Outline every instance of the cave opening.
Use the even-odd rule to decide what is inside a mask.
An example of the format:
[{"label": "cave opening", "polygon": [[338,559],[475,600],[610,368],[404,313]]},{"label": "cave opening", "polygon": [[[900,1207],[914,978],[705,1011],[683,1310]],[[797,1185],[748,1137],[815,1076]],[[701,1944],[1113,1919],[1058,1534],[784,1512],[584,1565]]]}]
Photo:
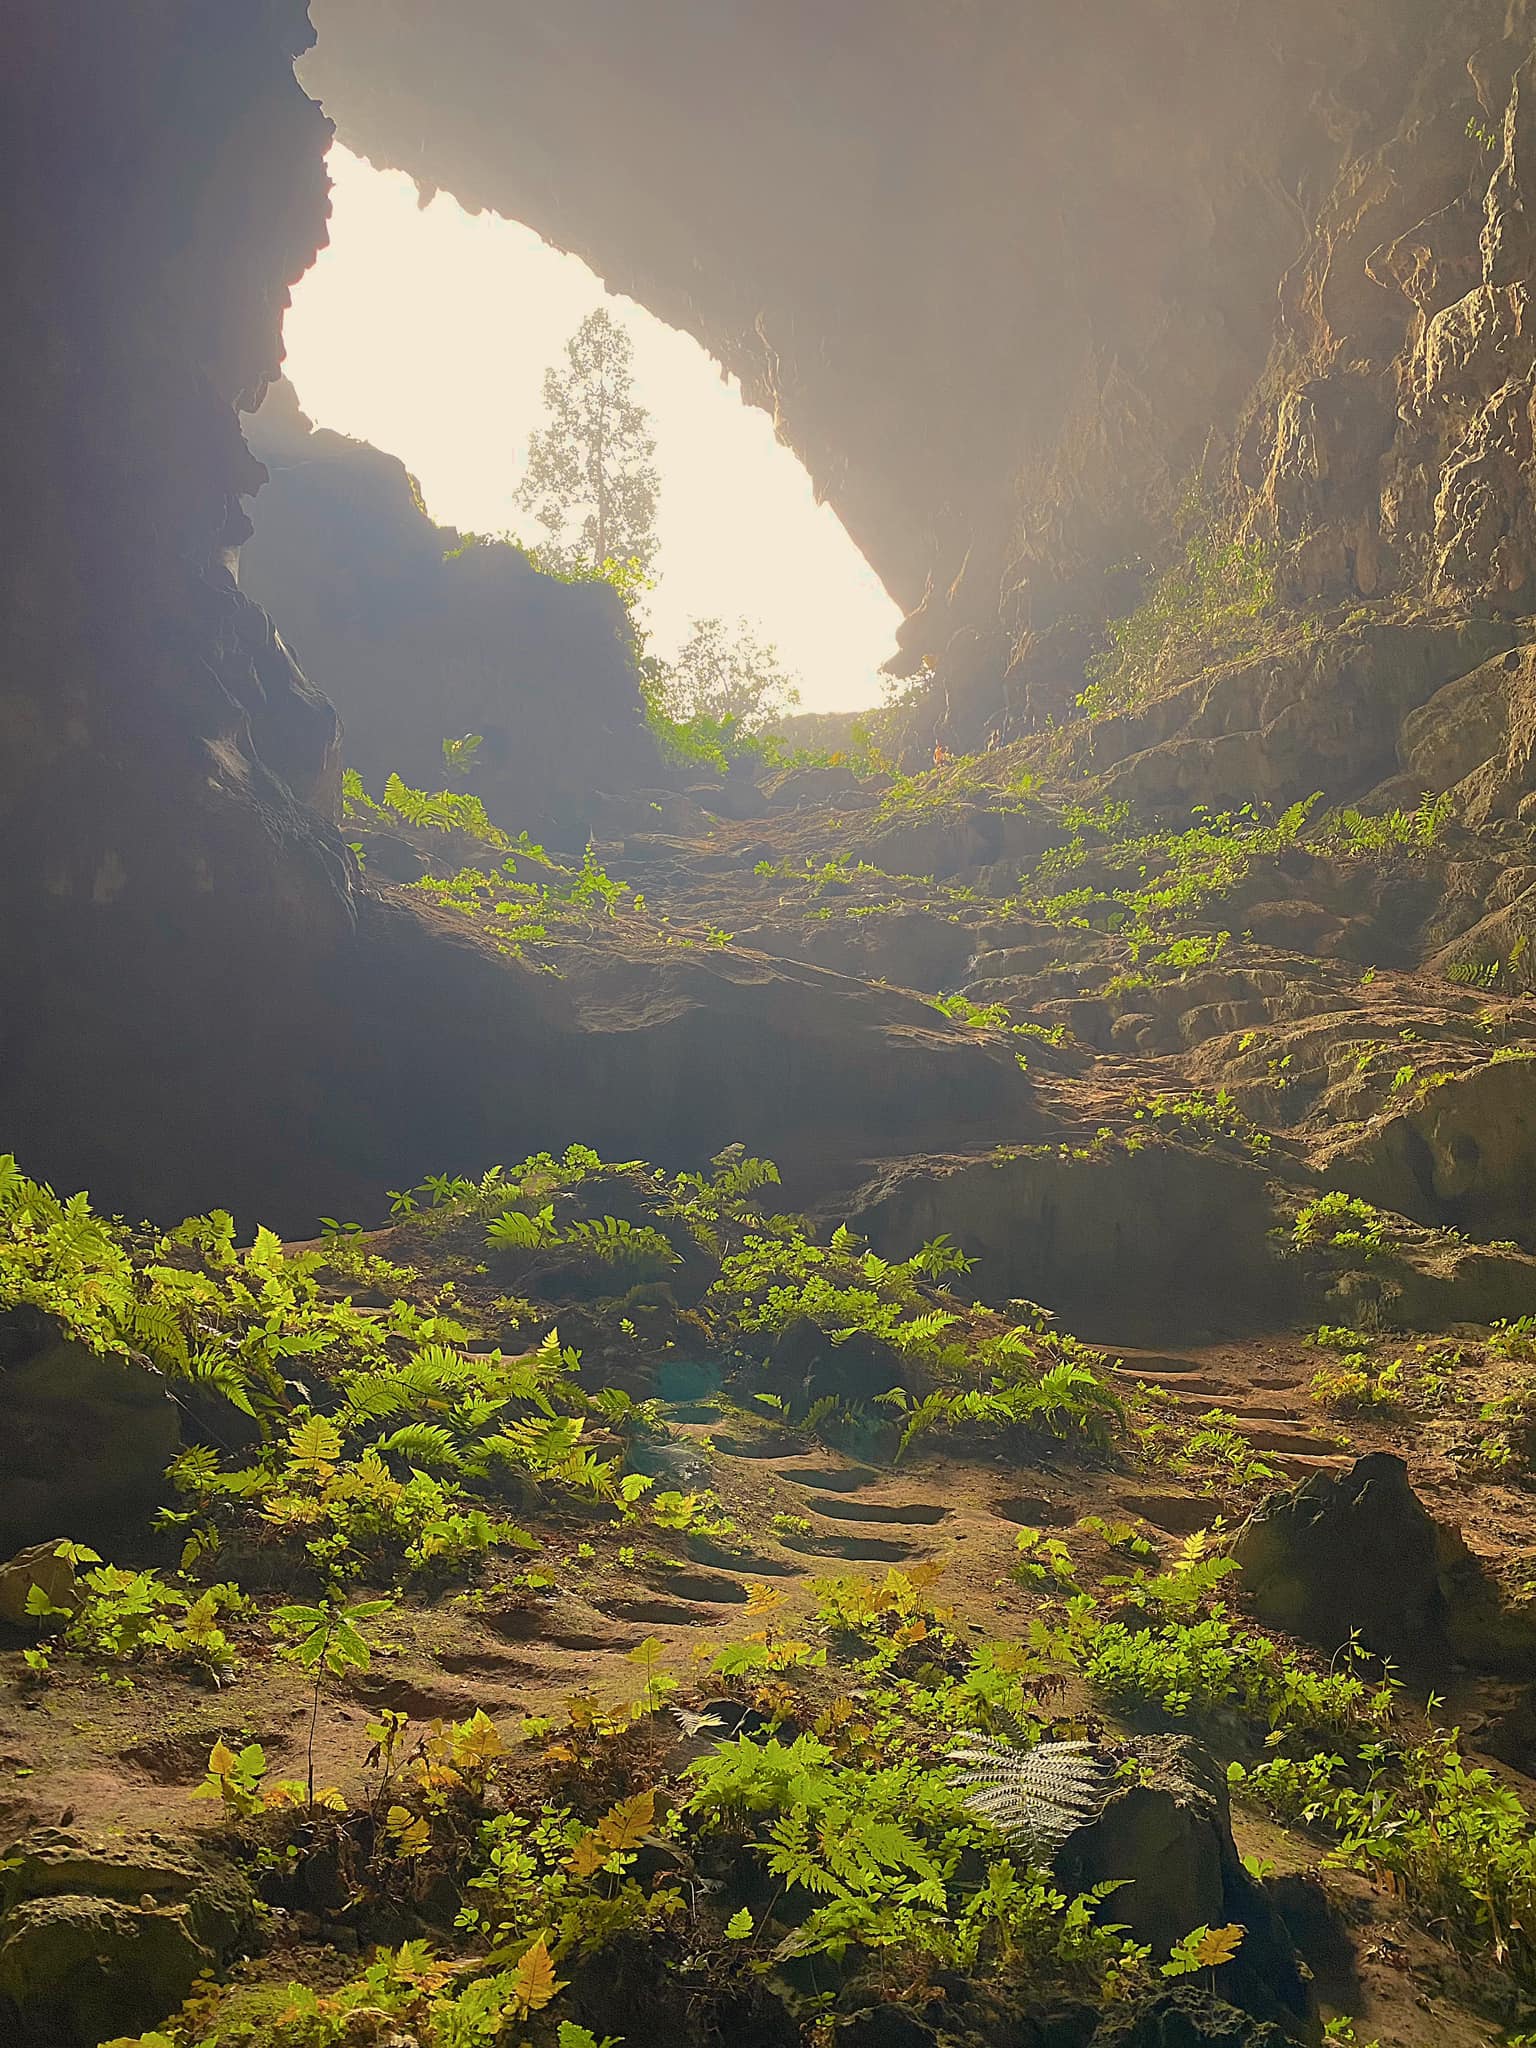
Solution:
[{"label": "cave opening", "polygon": [[777,652],[806,712],[859,711],[881,701],[880,667],[893,652],[901,612],[766,413],[746,403],[740,384],[694,338],[612,291],[585,262],[492,210],[467,212],[450,193],[420,193],[410,175],[378,168],[338,143],[329,152],[332,210],[328,245],[295,289],[284,331],[286,376],[309,419],[401,458],[418,482],[426,508],[439,525],[537,543],[540,529],[518,497],[532,433],[545,423],[543,381],[584,318],[606,308],[633,348],[634,397],[646,414],[660,483],[652,586],[636,607],[653,654],[672,660],[700,618],[742,621]]},{"label": "cave opening", "polygon": [[[1106,0],[1098,10],[986,0],[166,0],[23,3],[18,65],[0,66],[0,150],[18,206],[0,418],[0,2041],[21,2048],[830,2048],[1255,2048],[1486,2043],[1536,2007],[1536,1253],[1529,1248],[1536,1121],[1536,364],[1529,319],[1534,0]],[[599,278],[708,352],[689,356],[710,539],[747,580],[740,599],[663,569],[681,611],[747,612],[816,686],[769,597],[803,620],[839,704],[885,649],[838,655],[853,609],[752,523],[772,472],[828,500],[904,612],[888,711],[708,734],[656,701],[608,549],[577,574],[502,540],[545,369],[603,298]],[[350,245],[345,203],[324,259],[333,121],[362,190],[395,198],[323,378],[302,329]],[[468,479],[437,474],[400,401],[458,402]],[[500,249],[537,228],[570,291],[506,281]],[[473,246],[446,284],[415,253],[444,220]]]}]

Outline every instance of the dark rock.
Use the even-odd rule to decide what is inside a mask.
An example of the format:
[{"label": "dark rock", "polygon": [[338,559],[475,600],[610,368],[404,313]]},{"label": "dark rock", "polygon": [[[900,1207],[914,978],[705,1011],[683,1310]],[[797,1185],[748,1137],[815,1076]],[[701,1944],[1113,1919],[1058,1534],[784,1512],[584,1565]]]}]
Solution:
[{"label": "dark rock", "polygon": [[[362,442],[310,426],[287,383],[278,383],[249,425],[250,443],[271,474],[252,511],[253,534],[241,551],[241,586],[278,620],[303,669],[337,706],[345,725],[347,760],[376,798],[391,771],[413,786],[440,789],[445,782],[442,741],[473,732],[482,737],[467,786],[511,832],[585,843],[596,791],[656,782],[664,773],[641,712],[635,657],[619,600],[606,584],[569,584],[539,573],[515,545],[469,541],[430,520],[402,463]],[[370,850],[370,864],[389,880],[414,880],[409,862],[386,846]]]},{"label": "dark rock", "polygon": [[[1285,599],[1368,596],[1401,582],[1517,597],[1530,543],[1517,412],[1530,354],[1514,277],[1527,170],[1525,121],[1495,173],[1486,253],[1475,179],[1471,203],[1462,124],[1421,115],[1456,103],[1472,48],[1488,119],[1496,120],[1526,49],[1519,16],[1488,0],[1451,34],[1439,0],[1365,0],[1348,11],[1301,0],[1281,20],[1122,0],[1092,23],[989,5],[966,37],[918,10],[895,25],[878,0],[853,0],[829,43],[813,0],[736,7],[727,37],[700,32],[713,17],[692,7],[643,26],[614,0],[586,7],[532,54],[497,13],[461,0],[423,16],[376,0],[321,0],[315,82],[354,148],[579,249],[663,316],[692,330],[776,419],[909,613],[893,672],[940,671],[910,716],[913,758],[1070,709],[1101,620],[1131,611],[1142,591],[1135,566],[1168,538],[1191,451],[1218,437],[1213,488],[1238,496],[1243,528],[1295,546]],[[1060,233],[1019,243],[986,223],[955,236],[981,195],[1003,194],[1023,218],[1060,206]],[[1121,139],[1058,192],[1058,136],[1091,108]],[[1479,281],[1501,313],[1444,333],[1446,314]],[[894,181],[885,155],[891,132],[928,137]],[[837,118],[778,121],[766,109],[826,105]],[[502,113],[515,78],[528,114],[509,134]],[[1507,379],[1512,397],[1480,435],[1471,429]],[[721,119],[702,128],[688,117],[701,90]],[[1305,193],[1302,216],[1274,200],[1280,187]]]},{"label": "dark rock", "polygon": [[973,1284],[983,1281],[989,1301],[1020,1298],[1047,1303],[1077,1333],[1110,1341],[1187,1339],[1201,1333],[1261,1326],[1280,1309],[1282,1280],[1269,1235],[1273,1220],[1265,1173],[1249,1161],[1153,1141],[1134,1151],[1045,1147],[916,1158],[890,1164],[861,1188],[840,1214],[886,1258],[907,1257],[925,1242],[944,1232],[978,1261]]},{"label": "dark rock", "polygon": [[851,2048],[938,2048],[940,2037],[932,2024],[911,2006],[886,2004],[867,2008],[857,2013],[839,2029],[839,2040]]},{"label": "dark rock", "polygon": [[711,1484],[715,1471],[708,1453],[685,1439],[664,1442],[637,1442],[629,1452],[628,1463],[633,1469],[654,1479],[663,1487],[686,1491]]},{"label": "dark rock", "polygon": [[1233,1552],[1243,1569],[1243,1585],[1261,1621],[1335,1652],[1357,1632],[1363,1647],[1420,1673],[1443,1669],[1450,1656],[1448,1572],[1466,1558],[1458,1538],[1433,1520],[1411,1488],[1405,1462],[1386,1452],[1361,1457],[1347,1474],[1315,1473],[1293,1490],[1266,1501],[1239,1530]]},{"label": "dark rock", "polygon": [[779,1332],[761,1379],[763,1390],[780,1394],[801,1406],[828,1396],[866,1406],[896,1386],[912,1392],[923,1391],[931,1384],[919,1368],[888,1344],[861,1330],[837,1342],[811,1320],[802,1316]]},{"label": "dark rock", "polygon": [[1191,1986],[1179,1985],[1134,2006],[1128,2013],[1108,2019],[1093,2036],[1092,2048],[1288,2048],[1292,2037],[1278,2027]]},{"label": "dark rock", "polygon": [[0,1372],[0,1552],[68,1534],[72,1539],[97,1543],[150,1514],[163,1496],[165,1470],[181,1445],[177,1413],[162,1378],[117,1355],[99,1355],[79,1344],[56,1340]]},{"label": "dark rock", "polygon": [[431,864],[427,856],[403,838],[388,832],[359,830],[358,842],[367,871],[386,880],[407,884],[419,881],[430,869]]},{"label": "dark rock", "polygon": [[1268,1878],[1263,1885],[1311,1976],[1321,2003],[1350,2013],[1360,2010],[1362,1996],[1354,1939],[1320,1877],[1313,1871],[1298,1871]]},{"label": "dark rock", "polygon": [[[1327,1148],[1326,1174],[1330,1184],[1428,1226],[1449,1227],[1475,1237],[1534,1242],[1529,1188],[1536,1170],[1536,1061],[1514,1060],[1480,1066],[1426,1090],[1399,1113],[1385,1116]],[[1479,1315],[1476,1302],[1467,1302],[1465,1320],[1489,1321],[1501,1310]],[[1528,1290],[1536,1280],[1535,1269],[1524,1280]]]},{"label": "dark rock", "polygon": [[[1162,1957],[1194,1927],[1242,1924],[1246,1932],[1235,1959],[1215,1973],[1221,1993],[1245,2010],[1279,2022],[1300,2039],[1319,2039],[1320,2033],[1311,1986],[1276,1909],[1244,1868],[1233,1838],[1225,1774],[1208,1754],[1187,1737],[1147,1737],[1132,1746],[1136,1775],[1115,1790],[1096,1819],[1075,1831],[1057,1854],[1056,1868],[1075,1890],[1112,1880],[1122,1885],[1112,1898],[1111,1916]],[[1154,2044],[1163,2038],[1154,2031],[1144,2037]]]}]

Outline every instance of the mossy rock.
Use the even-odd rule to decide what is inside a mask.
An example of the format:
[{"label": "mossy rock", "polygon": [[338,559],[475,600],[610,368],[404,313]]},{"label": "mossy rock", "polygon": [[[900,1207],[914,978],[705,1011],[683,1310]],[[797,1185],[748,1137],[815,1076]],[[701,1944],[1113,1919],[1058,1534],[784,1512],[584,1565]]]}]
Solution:
[{"label": "mossy rock", "polygon": [[164,1470],[180,1448],[178,1416],[161,1379],[121,1356],[97,1354],[80,1344],[54,1339],[0,1371],[0,1552],[8,1553],[68,1531],[75,1540],[99,1541],[146,1519],[164,1496]]},{"label": "mossy rock", "polygon": [[24,1548],[0,1568],[0,1620],[12,1626],[33,1626],[27,1605],[34,1588],[41,1590],[53,1608],[73,1610],[79,1603],[74,1566],[69,1557],[60,1554],[63,1539],[55,1539]]},{"label": "mossy rock", "polygon": [[196,1981],[249,1938],[254,1922],[253,1894],[234,1866],[193,1853],[152,1834],[100,1840],[72,1831],[44,1827],[21,1838],[0,1861],[0,2038],[24,2048],[91,2048],[112,2037],[152,2027],[178,2007]]}]

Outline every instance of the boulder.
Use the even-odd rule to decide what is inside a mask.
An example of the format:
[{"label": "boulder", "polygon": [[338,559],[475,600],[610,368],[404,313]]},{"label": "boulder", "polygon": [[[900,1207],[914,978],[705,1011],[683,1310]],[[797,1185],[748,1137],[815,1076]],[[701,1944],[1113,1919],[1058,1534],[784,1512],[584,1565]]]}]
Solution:
[{"label": "boulder", "polygon": [[[992,1303],[1019,1298],[1045,1303],[1080,1335],[1109,1343],[1158,1342],[1257,1326],[1282,1311],[1282,1275],[1269,1238],[1274,1216],[1262,1166],[1215,1151],[1153,1140],[1134,1150],[1091,1144],[1093,1125],[1060,1126],[1061,1143],[885,1161],[831,1220],[844,1220],[886,1258],[905,1258],[943,1232],[977,1261],[972,1281]],[[1089,1100],[1084,1120],[1100,1107]]]},{"label": "boulder", "polygon": [[1524,1610],[1506,1604],[1456,1530],[1434,1520],[1412,1490],[1403,1461],[1388,1452],[1362,1456],[1347,1474],[1316,1473],[1292,1491],[1268,1500],[1239,1531],[1234,1548],[1259,1619],[1333,1652],[1356,1631],[1363,1646],[1419,1677],[1438,1682],[1453,1662],[1514,1678],[1536,1673],[1536,1630]]},{"label": "boulder", "polygon": [[230,1865],[189,1852],[154,1834],[99,1839],[47,1827],[33,1831],[14,1844],[0,1866],[0,2037],[23,2048],[91,2048],[116,2035],[154,2026],[179,2006],[197,1980],[249,1938],[254,1924],[253,1897],[243,1877]]},{"label": "boulder", "polygon": [[[1136,1773],[1120,1782],[1098,1815],[1067,1838],[1054,1860],[1060,1876],[1076,1891],[1109,1881],[1119,1884],[1109,1914],[1162,1958],[1192,1929],[1241,1923],[1246,1932],[1234,1960],[1214,1973],[1216,1986],[1231,2002],[1303,2040],[1321,2039],[1309,1978],[1271,1901],[1245,1870],[1233,1838],[1225,1776],[1210,1755],[1186,1736],[1147,1737],[1130,1746]],[[1178,2032],[1183,2019],[1145,2023],[1153,2030],[1129,2034],[1125,2042],[1153,2048],[1207,2039],[1199,2033]]]},{"label": "boulder", "polygon": [[[595,823],[598,791],[626,790],[667,778],[643,719],[635,654],[620,601],[604,582],[568,583],[538,571],[520,547],[434,525],[403,463],[365,443],[310,425],[286,380],[277,382],[249,426],[251,445],[269,471],[240,560],[241,587],[277,620],[302,669],[337,707],[346,728],[347,761],[376,797],[392,772],[413,786],[437,790],[445,783],[442,742],[470,732],[481,736],[468,786],[509,829],[578,849]],[[402,881],[416,876],[387,866],[370,851],[376,870]],[[641,807],[638,829],[657,830],[656,813]]]},{"label": "boulder", "polygon": [[0,1620],[16,1627],[28,1624],[28,1600],[33,1588],[40,1588],[52,1606],[72,1609],[76,1604],[74,1565],[59,1553],[60,1538],[31,1546],[19,1552],[0,1568]]},{"label": "boulder", "polygon": [[1454,1228],[1476,1238],[1532,1241],[1531,1178],[1536,1159],[1536,1060],[1518,1057],[1484,1065],[1420,1092],[1401,1113],[1383,1118],[1339,1139],[1326,1153],[1328,1183],[1423,1223]]},{"label": "boulder", "polygon": [[1459,1540],[1433,1520],[1412,1489],[1404,1460],[1386,1452],[1362,1456],[1347,1473],[1316,1472],[1293,1490],[1267,1500],[1239,1530],[1234,1549],[1255,1612],[1263,1622],[1334,1652],[1356,1634],[1367,1649],[1418,1671],[1442,1666],[1450,1655],[1446,1572],[1458,1554]]},{"label": "boulder", "polygon": [[890,1345],[862,1331],[837,1343],[809,1318],[801,1317],[787,1325],[775,1340],[771,1357],[761,1376],[762,1389],[790,1399],[797,1408],[829,1396],[853,1403],[868,1405],[893,1388],[900,1387],[919,1396],[931,1389],[931,1380]]},{"label": "boulder", "polygon": [[0,1552],[42,1543],[62,1530],[77,1540],[98,1541],[136,1521],[141,1523],[164,1496],[164,1471],[179,1449],[178,1415],[161,1379],[119,1355],[103,1355],[55,1336],[29,1354],[0,1368]]}]

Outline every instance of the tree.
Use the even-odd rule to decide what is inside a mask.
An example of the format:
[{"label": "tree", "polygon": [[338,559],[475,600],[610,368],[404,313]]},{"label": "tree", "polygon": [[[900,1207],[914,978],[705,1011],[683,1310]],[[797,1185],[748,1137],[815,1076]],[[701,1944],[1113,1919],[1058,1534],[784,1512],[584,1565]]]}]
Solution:
[{"label": "tree", "polygon": [[794,678],[782,667],[776,648],[761,641],[745,619],[740,619],[732,635],[721,618],[692,620],[692,631],[673,662],[662,669],[660,698],[667,715],[682,722],[701,715],[717,721],[731,720],[745,730],[757,730],[800,701]]},{"label": "tree", "polygon": [[517,496],[549,536],[540,554],[560,572],[602,573],[607,563],[637,563],[648,572],[658,547],[655,527],[659,482],[648,415],[632,394],[633,348],[630,336],[602,306],[583,321],[567,345],[568,370],[548,369],[544,382],[544,401],[550,424],[530,436],[526,474]]}]

